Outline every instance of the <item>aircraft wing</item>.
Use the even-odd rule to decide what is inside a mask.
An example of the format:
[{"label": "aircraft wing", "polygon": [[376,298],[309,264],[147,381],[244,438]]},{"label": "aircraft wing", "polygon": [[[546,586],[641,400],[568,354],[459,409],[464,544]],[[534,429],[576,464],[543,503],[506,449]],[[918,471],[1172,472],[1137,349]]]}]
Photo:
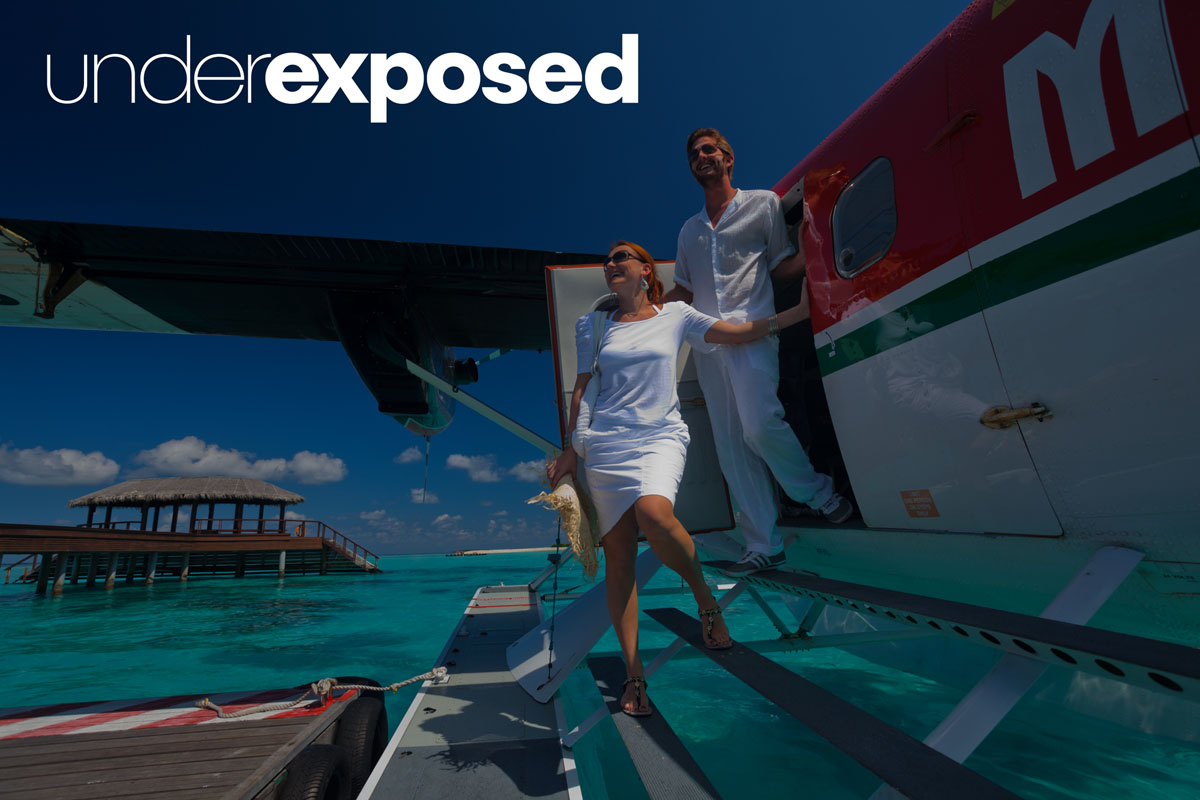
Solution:
[{"label": "aircraft wing", "polygon": [[550,346],[544,268],[550,264],[596,263],[600,255],[516,249],[352,239],[334,237],[200,231],[0,218],[0,325],[212,334],[340,341],[383,411],[399,418],[430,412],[430,392],[402,366],[404,358],[439,368],[444,346],[538,349]]}]

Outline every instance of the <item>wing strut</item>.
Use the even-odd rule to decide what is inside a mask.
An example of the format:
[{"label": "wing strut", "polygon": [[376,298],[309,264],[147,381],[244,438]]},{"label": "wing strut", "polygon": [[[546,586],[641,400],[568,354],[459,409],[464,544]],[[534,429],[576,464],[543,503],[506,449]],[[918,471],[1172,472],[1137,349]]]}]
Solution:
[{"label": "wing strut", "polygon": [[435,388],[476,411],[491,421],[552,457],[557,456],[561,448],[458,388],[452,384],[410,360],[405,358],[405,365],[409,372]]}]

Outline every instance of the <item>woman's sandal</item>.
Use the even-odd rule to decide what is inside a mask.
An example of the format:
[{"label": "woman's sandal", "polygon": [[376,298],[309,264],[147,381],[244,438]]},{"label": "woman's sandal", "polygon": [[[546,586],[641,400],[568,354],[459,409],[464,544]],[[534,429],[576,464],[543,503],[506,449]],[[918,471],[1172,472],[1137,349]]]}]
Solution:
[{"label": "woman's sandal", "polygon": [[645,678],[641,676],[633,676],[624,681],[623,688],[632,683],[636,690],[634,697],[637,704],[634,711],[627,710],[622,702],[621,708],[624,713],[630,716],[637,717],[643,717],[650,716],[652,712],[646,692],[647,682]]},{"label": "woman's sandal", "polygon": [[703,635],[705,647],[710,650],[726,650],[732,648],[734,643],[731,638],[723,642],[714,639],[713,634],[714,621],[716,616],[723,613],[721,607],[715,607],[710,609],[699,609],[699,615],[705,624]]}]

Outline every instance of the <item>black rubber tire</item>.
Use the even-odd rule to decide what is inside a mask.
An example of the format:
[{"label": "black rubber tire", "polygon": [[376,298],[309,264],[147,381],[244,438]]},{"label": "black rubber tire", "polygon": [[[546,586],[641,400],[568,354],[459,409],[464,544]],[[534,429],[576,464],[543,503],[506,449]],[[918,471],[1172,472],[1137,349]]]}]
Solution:
[{"label": "black rubber tire", "polygon": [[350,774],[350,762],[346,751],[335,745],[322,745],[314,744],[307,747],[291,762],[278,796],[282,800],[351,800],[354,796]]},{"label": "black rubber tire", "polygon": [[339,718],[334,742],[348,754],[349,759],[351,780],[355,797],[362,790],[375,764],[383,753],[388,741],[387,716],[383,701],[377,696],[360,696],[351,702]]}]

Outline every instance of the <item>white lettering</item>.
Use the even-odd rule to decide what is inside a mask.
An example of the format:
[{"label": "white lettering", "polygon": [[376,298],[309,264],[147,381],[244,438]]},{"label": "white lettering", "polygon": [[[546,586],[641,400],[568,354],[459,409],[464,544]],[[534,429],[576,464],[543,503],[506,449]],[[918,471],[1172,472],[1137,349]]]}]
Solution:
[{"label": "white lettering", "polygon": [[488,57],[483,63],[483,74],[486,79],[500,86],[507,87],[507,91],[493,86],[484,87],[483,94],[485,98],[496,104],[513,104],[524,98],[527,93],[527,85],[521,77],[504,70],[505,66],[513,70],[525,70],[525,63],[520,57],[512,53],[497,53]]},{"label": "white lettering", "polygon": [[[154,103],[161,104],[172,104],[186,98],[186,103],[190,103],[191,97],[191,35],[186,35],[185,58],[181,59],[173,54],[163,53],[153,56],[142,65],[139,80],[143,94]],[[150,64],[160,59],[172,59],[184,67],[184,87],[180,94],[171,99],[161,99],[151,94],[146,85],[146,74]]]},{"label": "white lettering", "polygon": [[314,99],[313,103],[329,103],[340,90],[351,103],[368,103],[367,99],[352,78],[362,63],[366,60],[367,54],[350,54],[340,66],[329,53],[318,53],[313,56],[328,78]]},{"label": "white lettering", "polygon": [[[330,53],[247,54],[244,67],[239,58],[222,53],[205,54],[192,69],[192,36],[186,34],[184,57],[164,52],[152,56],[139,66],[123,54],[83,55],[83,84],[76,98],[64,99],[53,90],[53,56],[46,54],[46,91],[54,102],[67,105],[81,102],[91,90],[93,104],[100,101],[100,67],[106,60],[124,61],[130,73],[130,104],[136,103],[138,90],[154,104],[191,103],[192,91],[206,104],[228,104],[244,96],[247,104],[253,103],[254,67],[265,60],[262,81],[271,98],[286,105],[331,103],[341,94],[351,104],[368,104],[370,123],[386,123],[390,104],[406,105],[417,100],[427,84],[431,96],[439,102],[452,105],[467,103],[481,92],[487,101],[505,106],[523,100],[529,93],[542,102],[556,106],[573,100],[583,88],[599,104],[639,102],[638,34],[622,34],[619,53],[601,52],[592,57],[584,70],[574,57],[562,52],[545,53],[534,60],[526,72],[526,61],[512,52],[498,52],[485,58],[482,67],[469,55],[453,51],[435,57],[426,69],[412,53],[349,53],[341,62]],[[164,81],[158,72],[150,81],[150,65],[162,60],[171,60],[183,67],[185,82],[175,97],[158,97],[148,86],[152,81],[159,92]],[[369,57],[369,87],[365,92],[355,78]],[[605,73],[616,69],[618,79],[613,89],[605,85]],[[393,85],[393,71],[403,71],[403,84]],[[223,60],[233,65],[232,75],[214,63]],[[211,82],[234,83],[221,92]]]},{"label": "white lettering", "polygon": [[[110,54],[103,57],[99,57],[93,56],[93,73],[92,77],[93,95],[93,103],[98,103],[99,85],[99,65],[110,58],[114,58],[123,61],[128,65],[130,73],[130,79],[129,83],[130,93],[130,104],[135,103],[136,99],[136,69],[133,63],[128,57],[118,54]],[[86,90],[86,80],[85,82],[85,92]]]},{"label": "white lettering", "polygon": [[[589,95],[597,102],[602,104],[638,102],[638,34],[623,34],[622,39],[622,56],[611,53],[600,53],[588,63],[585,74],[585,86]],[[619,71],[621,79],[616,89],[608,89],[603,82],[603,72],[611,68]]]},{"label": "white lettering", "polygon": [[[303,54],[291,52],[280,55],[268,63],[265,75],[265,85],[268,92],[275,100],[287,104],[299,104],[307,101],[317,92],[317,87],[312,85],[318,80],[319,74],[316,64],[309,58]],[[297,88],[289,88],[286,84],[303,84]]]},{"label": "white lettering", "polygon": [[1045,32],[1003,65],[1008,120],[1016,169],[1022,196],[1027,197],[1057,181],[1050,155],[1038,86],[1038,73],[1044,74],[1054,83],[1059,97],[1074,165],[1078,169],[1114,150],[1100,73],[1100,50],[1108,26],[1115,26],[1119,54],[1135,124],[1139,136],[1182,114],[1186,109],[1175,82],[1172,45],[1164,31],[1158,0],[1094,0],[1085,14],[1074,49],[1055,34]]},{"label": "white lettering", "polygon": [[[578,94],[582,77],[579,65],[570,55],[553,52],[542,55],[534,61],[529,70],[529,83],[530,89],[536,98],[548,104],[560,104],[568,102]],[[568,84],[558,89],[550,88],[553,83]]]},{"label": "white lettering", "polygon": [[[475,62],[463,53],[447,53],[436,57],[429,67],[426,80],[431,95],[441,102],[448,104],[461,104],[473,98],[480,86],[480,71]],[[445,82],[445,73],[452,69],[457,70],[464,76],[461,86],[456,89],[448,88]]]},{"label": "white lettering", "polygon": [[46,54],[46,84],[47,92],[54,101],[61,104],[73,104],[78,102],[86,95],[88,86],[88,59],[87,55],[83,55],[83,84],[80,94],[72,100],[63,100],[56,96],[52,88],[51,82],[52,66],[52,58],[50,54]]},{"label": "white lettering", "polygon": [[247,58],[246,85],[247,89],[247,104],[252,103],[253,77],[253,68],[258,62],[272,58],[271,54],[266,54],[253,58],[248,53]]},{"label": "white lettering", "polygon": [[[223,54],[212,54],[204,58],[197,64],[194,79],[194,83],[197,95],[205,101],[214,104],[223,104],[233,101],[241,94],[243,86],[238,85],[235,92],[229,97],[223,100],[215,100],[205,94],[201,85],[201,81],[241,81],[245,79],[240,62],[229,55]],[[206,64],[215,59],[224,59],[232,63],[237,71],[237,76],[202,76],[201,72]]]},{"label": "white lettering", "polygon": [[[415,57],[407,53],[398,53],[388,56],[381,54],[370,54],[370,84],[371,90],[370,123],[385,123],[387,119],[387,103],[407,104],[412,102],[420,95],[424,82],[422,66]],[[390,85],[388,75],[391,70],[399,68],[405,72],[405,85],[397,90]]]}]

